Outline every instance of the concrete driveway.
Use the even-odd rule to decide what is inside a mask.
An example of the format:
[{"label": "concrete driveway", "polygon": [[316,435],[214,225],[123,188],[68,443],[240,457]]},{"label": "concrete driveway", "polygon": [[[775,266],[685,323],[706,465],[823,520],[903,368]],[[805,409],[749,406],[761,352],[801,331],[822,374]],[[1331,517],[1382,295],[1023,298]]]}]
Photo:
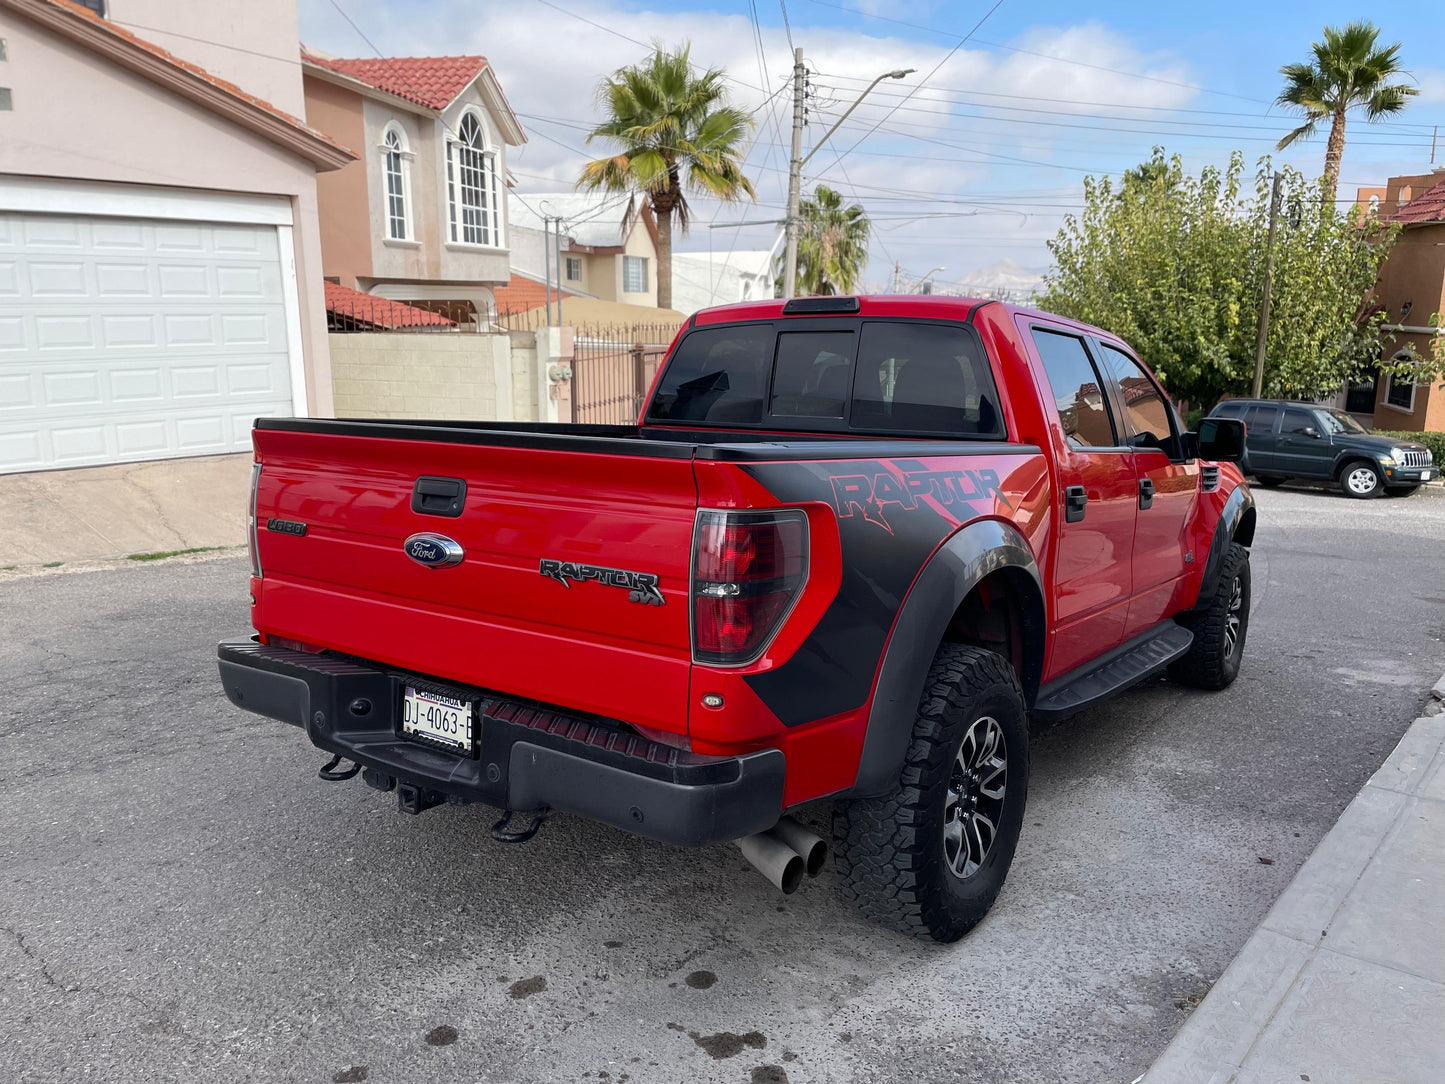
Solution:
[{"label": "concrete driveway", "polygon": [[784,899],[725,846],[687,853],[561,816],[525,847],[492,844],[488,809],[445,807],[414,818],[396,814],[392,797],[314,778],[322,759],[296,730],[233,710],[217,689],[213,642],[247,633],[243,558],[201,559],[0,581],[0,870],[0,1080],[501,1082],[1130,1081],[1147,1067],[1241,945],[1321,836],[1397,740],[1445,665],[1445,492],[1363,503],[1315,491],[1260,491],[1254,615],[1241,679],[1214,696],[1153,682],[1102,708],[1037,732],[1028,820],[1012,875],[990,918],[953,947],[913,942],[856,920],[823,877]]}]

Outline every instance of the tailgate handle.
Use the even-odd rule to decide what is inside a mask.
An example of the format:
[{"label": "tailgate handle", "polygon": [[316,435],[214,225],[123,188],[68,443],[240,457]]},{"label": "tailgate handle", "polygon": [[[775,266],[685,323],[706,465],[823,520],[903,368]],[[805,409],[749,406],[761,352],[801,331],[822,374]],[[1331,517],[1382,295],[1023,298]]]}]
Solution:
[{"label": "tailgate handle", "polygon": [[417,479],[413,491],[411,508],[416,513],[449,517],[459,517],[465,507],[466,483],[460,479],[426,476]]}]

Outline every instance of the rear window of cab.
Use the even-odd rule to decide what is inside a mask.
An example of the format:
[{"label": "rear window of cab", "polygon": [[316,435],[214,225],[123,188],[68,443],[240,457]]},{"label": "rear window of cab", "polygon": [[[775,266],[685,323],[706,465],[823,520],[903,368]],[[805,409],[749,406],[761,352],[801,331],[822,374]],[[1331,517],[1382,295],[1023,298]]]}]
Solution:
[{"label": "rear window of cab", "polygon": [[673,353],[648,410],[646,422],[737,427],[757,426],[779,429],[922,434],[975,439],[1001,439],[1005,436],[997,389],[981,343],[973,329],[957,324],[893,320],[790,321],[700,327],[686,334]]}]

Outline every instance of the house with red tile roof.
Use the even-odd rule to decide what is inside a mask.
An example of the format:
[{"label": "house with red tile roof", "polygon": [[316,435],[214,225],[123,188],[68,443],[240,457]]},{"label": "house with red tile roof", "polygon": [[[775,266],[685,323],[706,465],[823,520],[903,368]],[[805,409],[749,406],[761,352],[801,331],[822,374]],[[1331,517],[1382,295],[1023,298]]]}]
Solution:
[{"label": "house with red tile roof", "polygon": [[[1445,312],[1445,169],[1437,169],[1428,174],[1391,177],[1385,186],[1360,189],[1356,200],[1360,210],[1402,227],[1398,239],[1379,269],[1374,301],[1385,311],[1388,338],[1384,347],[1392,356],[1408,350],[1427,357],[1439,334],[1439,315]],[[1346,408],[1377,428],[1410,431],[1445,431],[1445,383],[1414,383],[1381,377],[1346,390]]]},{"label": "house with red tile roof", "polygon": [[355,160],[347,144],[305,123],[301,73],[297,61],[295,0],[250,0],[241,18],[233,5],[124,0],[0,0],[0,66],[5,142],[0,161],[0,474],[225,453],[250,453],[252,420],[259,415],[330,415],[333,406],[317,208],[317,179]]},{"label": "house with red tile roof", "polygon": [[527,140],[493,68],[484,56],[343,58],[331,56],[302,47],[301,64],[307,124],[360,152],[358,161],[323,178],[317,186],[324,277],[344,287],[480,322],[496,310],[493,291],[509,279],[509,232],[507,228],[507,153]]}]

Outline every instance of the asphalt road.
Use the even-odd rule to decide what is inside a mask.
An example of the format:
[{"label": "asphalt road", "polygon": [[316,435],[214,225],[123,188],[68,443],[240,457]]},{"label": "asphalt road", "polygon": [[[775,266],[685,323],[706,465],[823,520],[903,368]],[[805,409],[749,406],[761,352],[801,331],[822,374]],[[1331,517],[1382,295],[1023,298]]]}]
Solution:
[{"label": "asphalt road", "polygon": [[448,806],[414,818],[396,813],[392,797],[314,778],[322,758],[296,730],[236,711],[219,694],[212,644],[247,632],[244,561],[234,557],[9,580],[0,596],[0,1080],[514,1082],[1130,1081],[1150,1064],[1360,785],[1383,760],[1445,665],[1445,491],[1365,503],[1307,490],[1260,491],[1253,622],[1241,679],[1213,696],[1153,682],[1100,709],[1037,732],[1028,820],[1012,875],[990,918],[956,946],[916,943],[856,920],[825,877],[781,898],[726,845],[688,853],[562,816],[525,847],[491,843],[486,809]]}]

